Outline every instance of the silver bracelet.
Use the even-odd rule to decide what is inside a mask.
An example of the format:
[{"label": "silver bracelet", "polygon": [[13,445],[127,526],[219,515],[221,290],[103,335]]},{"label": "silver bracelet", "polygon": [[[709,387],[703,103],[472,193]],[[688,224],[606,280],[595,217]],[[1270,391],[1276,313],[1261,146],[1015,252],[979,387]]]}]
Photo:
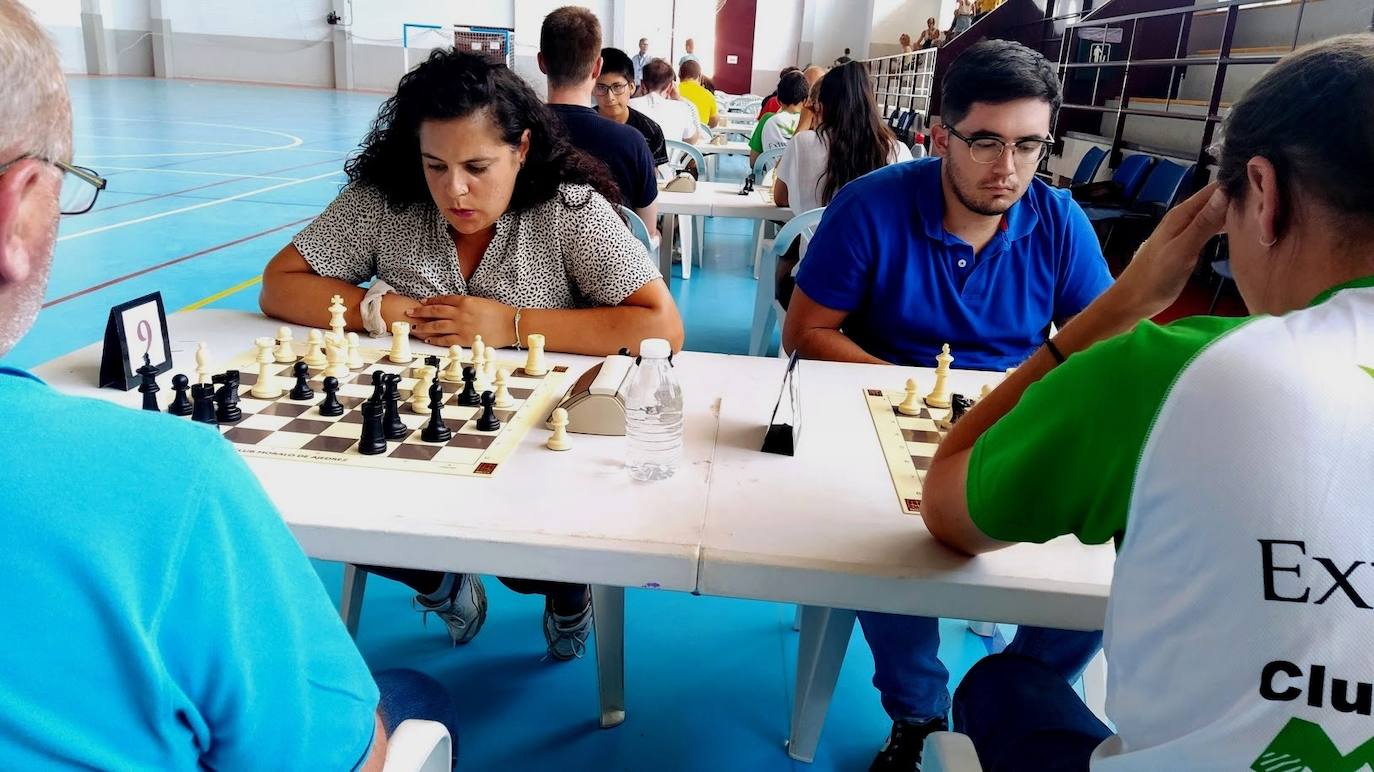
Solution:
[{"label": "silver bracelet", "polygon": [[514,321],[515,343],[515,348],[518,350],[522,350],[520,331],[520,321],[522,313],[522,309],[518,306],[515,310]]}]

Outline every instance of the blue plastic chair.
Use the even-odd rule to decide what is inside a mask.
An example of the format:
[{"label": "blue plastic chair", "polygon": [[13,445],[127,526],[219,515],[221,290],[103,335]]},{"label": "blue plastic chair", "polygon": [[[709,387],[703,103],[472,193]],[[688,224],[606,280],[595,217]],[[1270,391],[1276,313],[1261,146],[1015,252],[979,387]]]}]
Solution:
[{"label": "blue plastic chair", "polygon": [[1153,156],[1141,154],[1124,157],[1111,179],[1121,187],[1123,200],[1129,202],[1135,200],[1137,194],[1155,160]]},{"label": "blue plastic chair", "polygon": [[1106,151],[1099,147],[1093,145],[1083,156],[1071,180],[1071,185],[1079,185],[1093,181],[1107,155]]},{"label": "blue plastic chair", "polygon": [[636,212],[622,205],[617,206],[625,218],[627,224],[632,234],[645,246],[646,252],[653,258],[654,248],[646,225]]},{"label": "blue plastic chair", "polygon": [[826,207],[818,207],[795,216],[781,228],[770,246],[764,253],[757,284],[754,314],[751,332],[749,354],[756,356],[762,356],[774,329],[781,325],[785,313],[775,298],[775,275],[779,258],[786,253],[793,241],[800,236],[809,239],[818,227]]},{"label": "blue plastic chair", "polygon": [[1160,158],[1152,168],[1129,207],[1083,207],[1091,222],[1106,222],[1129,218],[1148,218],[1162,215],[1176,203],[1185,181],[1193,173],[1194,165],[1185,166]]}]

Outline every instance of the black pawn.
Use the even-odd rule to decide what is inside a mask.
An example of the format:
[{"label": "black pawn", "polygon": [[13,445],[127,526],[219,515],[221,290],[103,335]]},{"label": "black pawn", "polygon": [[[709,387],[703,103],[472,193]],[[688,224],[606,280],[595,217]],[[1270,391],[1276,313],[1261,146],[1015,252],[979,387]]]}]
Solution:
[{"label": "black pawn", "polygon": [[490,391],[486,391],[481,394],[480,400],[483,410],[481,415],[477,421],[477,427],[478,431],[491,432],[501,429],[501,422],[494,413],[494,393]]},{"label": "black pawn", "polygon": [[341,415],[346,411],[337,398],[337,393],[339,386],[337,378],[330,376],[323,379],[323,388],[326,396],[319,406],[320,415],[331,417],[336,417]]},{"label": "black pawn", "polygon": [[209,384],[196,384],[191,387],[193,404],[192,421],[214,425],[218,425],[216,414],[216,406],[214,402],[214,386]]},{"label": "black pawn", "polygon": [[384,379],[383,432],[386,438],[392,440],[401,440],[409,435],[410,431],[404,424],[400,418],[398,408],[400,375],[388,374]]},{"label": "black pawn", "polygon": [[190,387],[188,376],[181,374],[177,374],[172,377],[172,387],[175,393],[174,399],[167,410],[170,414],[184,417],[192,415],[193,405],[187,394]]},{"label": "black pawn", "polygon": [[161,410],[157,402],[156,393],[161,390],[156,381],[158,372],[157,368],[151,365],[149,354],[143,354],[144,364],[135,371],[141,378],[138,390],[142,395],[142,409],[157,412]]},{"label": "black pawn", "polygon": [[219,423],[234,423],[242,419],[242,411],[238,406],[239,401],[240,373],[236,370],[232,370],[212,377],[212,383],[221,385],[214,396],[217,407],[216,417]]},{"label": "black pawn", "polygon": [[379,404],[383,402],[385,398],[384,392],[385,388],[385,373],[380,370],[375,370],[371,377],[371,383],[373,387],[373,393],[370,399]]},{"label": "black pawn", "polygon": [[385,452],[387,448],[387,443],[383,430],[383,413],[384,409],[382,403],[369,400],[363,403],[362,408],[363,421],[359,452],[365,455],[377,455]]},{"label": "black pawn", "polygon": [[436,380],[430,386],[428,392],[431,415],[430,421],[422,428],[421,439],[426,442],[448,442],[452,437],[452,432],[446,425],[442,417],[443,390]]},{"label": "black pawn", "polygon": [[296,382],[289,394],[290,399],[298,401],[307,401],[313,399],[314,395],[313,389],[308,385],[309,371],[309,367],[302,361],[297,361],[293,367],[293,374],[296,378]]},{"label": "black pawn", "polygon": [[458,405],[471,407],[480,405],[480,396],[475,389],[474,385],[476,377],[475,370],[472,365],[465,365],[463,368],[463,376],[464,388],[455,401]]}]

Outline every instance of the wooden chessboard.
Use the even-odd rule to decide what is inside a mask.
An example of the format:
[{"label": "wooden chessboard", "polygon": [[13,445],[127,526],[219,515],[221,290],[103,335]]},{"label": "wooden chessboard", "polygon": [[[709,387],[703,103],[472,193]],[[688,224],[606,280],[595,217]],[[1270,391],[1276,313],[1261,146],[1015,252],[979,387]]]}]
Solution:
[{"label": "wooden chessboard", "polygon": [[949,410],[923,407],[919,416],[906,416],[896,409],[906,396],[903,390],[887,391],[872,388],[863,390],[902,511],[907,514],[920,514],[924,478],[944,433],[935,422],[947,418]]},{"label": "wooden chessboard", "polygon": [[[240,370],[242,419],[232,424],[220,424],[221,433],[245,456],[468,476],[489,476],[495,473],[531,428],[544,422],[566,390],[567,367],[554,367],[544,376],[528,376],[519,362],[511,361],[499,364],[510,371],[506,381],[514,406],[494,411],[503,424],[494,432],[477,431],[476,420],[483,408],[460,406],[455,401],[464,384],[439,381],[445,394],[442,414],[453,435],[447,443],[431,443],[420,440],[420,430],[430,417],[412,412],[406,403],[416,382],[411,368],[423,365],[423,356],[405,365],[390,362],[383,349],[360,349],[365,365],[341,379],[337,397],[346,410],[340,417],[321,416],[317,406],[324,398],[321,368],[312,368],[309,382],[316,395],[310,401],[292,401],[288,394],[295,381],[292,363],[273,364],[274,378],[284,393],[275,400],[260,400],[249,393],[259,375],[254,351],[232,360],[223,368]],[[357,451],[362,427],[361,405],[372,393],[371,377],[376,370],[401,376],[399,416],[411,433],[404,439],[389,441],[386,453],[365,456]],[[299,357],[305,353],[300,344],[294,348]]]}]

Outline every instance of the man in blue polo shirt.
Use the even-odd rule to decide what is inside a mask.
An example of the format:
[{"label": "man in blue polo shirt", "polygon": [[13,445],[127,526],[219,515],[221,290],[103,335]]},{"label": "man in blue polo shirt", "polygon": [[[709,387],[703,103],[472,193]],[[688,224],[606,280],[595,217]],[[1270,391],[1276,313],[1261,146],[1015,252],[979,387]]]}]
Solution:
[{"label": "man in blue polo shirt", "polygon": [[[406,717],[429,717],[452,725],[453,706],[442,685],[414,671],[386,671],[373,680],[310,564],[242,460],[213,429],[181,419],[58,394],[28,373],[0,364],[0,516],[4,522],[4,558],[0,562],[0,764],[7,769],[249,769],[381,770],[389,732]],[[0,125],[0,358],[25,335],[39,310],[48,278],[59,212],[80,213],[93,206],[98,190],[71,172],[70,107],[56,49],[20,3],[0,0],[0,103],[12,108]]]},{"label": "man in blue polo shirt", "polygon": [[[990,40],[971,47],[952,64],[943,83],[942,124],[932,128],[936,158],[885,167],[845,186],[830,204],[801,264],[783,332],[784,347],[807,358],[930,367],[942,345],[948,342],[960,368],[1000,370],[1020,364],[1044,342],[1049,325],[1077,314],[1112,282],[1091,225],[1071,197],[1034,179],[1035,168],[1049,148],[1051,119],[1061,102],[1059,83],[1052,67],[1041,55],[1012,41]],[[937,658],[938,630],[936,619],[864,612],[858,615],[875,658],[874,683],[894,724],[886,745],[871,770],[918,770],[924,736],[945,727],[949,705],[948,674]],[[1100,646],[1100,633],[1073,633],[1022,627],[1009,650],[1040,659],[1068,679],[1074,678]]]}]

